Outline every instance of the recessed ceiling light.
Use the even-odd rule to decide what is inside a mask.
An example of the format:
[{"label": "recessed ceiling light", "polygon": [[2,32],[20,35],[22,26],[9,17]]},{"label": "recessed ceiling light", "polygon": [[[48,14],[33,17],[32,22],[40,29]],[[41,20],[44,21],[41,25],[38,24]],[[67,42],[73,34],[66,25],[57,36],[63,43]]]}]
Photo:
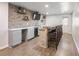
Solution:
[{"label": "recessed ceiling light", "polygon": [[46,15],[48,15],[48,12],[46,12]]},{"label": "recessed ceiling light", "polygon": [[48,5],[46,3],[45,8],[48,8]]}]

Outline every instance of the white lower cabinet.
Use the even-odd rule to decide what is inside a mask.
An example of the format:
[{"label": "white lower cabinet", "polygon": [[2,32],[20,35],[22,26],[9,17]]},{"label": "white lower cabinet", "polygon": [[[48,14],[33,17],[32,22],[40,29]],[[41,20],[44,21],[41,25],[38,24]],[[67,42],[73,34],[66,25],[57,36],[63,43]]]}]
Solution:
[{"label": "white lower cabinet", "polygon": [[22,31],[20,30],[15,30],[11,31],[10,29],[9,34],[9,45],[10,47],[20,44],[22,41]]},{"label": "white lower cabinet", "polygon": [[29,40],[34,37],[34,29],[35,28],[31,27],[27,29],[27,40]]}]

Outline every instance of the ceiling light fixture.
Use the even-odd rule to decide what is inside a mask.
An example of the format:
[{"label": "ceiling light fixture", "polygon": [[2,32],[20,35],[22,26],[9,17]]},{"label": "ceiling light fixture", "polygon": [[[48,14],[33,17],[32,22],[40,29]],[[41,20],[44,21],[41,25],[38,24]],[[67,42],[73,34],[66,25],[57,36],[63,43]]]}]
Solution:
[{"label": "ceiling light fixture", "polygon": [[48,8],[48,5],[46,3],[45,8]]},{"label": "ceiling light fixture", "polygon": [[48,15],[48,12],[46,12],[46,15]]}]

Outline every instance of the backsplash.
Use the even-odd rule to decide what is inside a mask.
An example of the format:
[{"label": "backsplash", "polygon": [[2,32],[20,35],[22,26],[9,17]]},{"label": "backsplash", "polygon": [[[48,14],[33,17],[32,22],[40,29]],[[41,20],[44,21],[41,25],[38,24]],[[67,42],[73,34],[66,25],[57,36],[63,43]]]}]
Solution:
[{"label": "backsplash", "polygon": [[20,21],[16,22],[18,21],[13,22],[9,22],[9,26],[10,30],[12,28],[20,28],[33,26],[38,26],[38,24],[39,26],[38,21],[31,21],[33,20],[29,21],[25,22],[27,21]]},{"label": "backsplash", "polygon": [[[32,11],[28,10],[26,10],[26,14],[23,14],[17,13],[16,9],[19,7],[11,4],[9,4],[9,25],[8,23],[9,27],[10,28],[14,28],[23,27],[30,26],[34,26],[38,25],[38,21],[36,20],[32,20]],[[23,20],[24,16],[28,16],[29,20],[30,21],[25,21]]]}]

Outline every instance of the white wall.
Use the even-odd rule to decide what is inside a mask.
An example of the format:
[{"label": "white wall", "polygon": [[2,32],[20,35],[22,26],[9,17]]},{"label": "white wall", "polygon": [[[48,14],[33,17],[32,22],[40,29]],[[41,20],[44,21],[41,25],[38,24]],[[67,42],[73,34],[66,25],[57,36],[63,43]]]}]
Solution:
[{"label": "white wall", "polygon": [[79,53],[79,12],[74,13],[76,12],[73,13],[73,18],[72,27],[72,31],[73,39],[75,43]]},{"label": "white wall", "polygon": [[0,49],[2,49],[8,46],[8,3],[0,3]]},{"label": "white wall", "polygon": [[53,16],[47,16],[46,19],[46,25],[51,27],[62,24],[62,22],[61,24],[62,20],[61,16],[57,15]]},{"label": "white wall", "polygon": [[63,17],[68,17],[68,25],[66,26],[61,27],[63,28],[63,32],[66,33],[72,34],[70,33],[72,33],[72,21],[70,13],[69,15],[60,15],[62,14],[58,15],[47,16],[46,21],[46,25],[51,27],[55,26],[60,25],[62,24],[63,26],[62,20],[63,22]]},{"label": "white wall", "polygon": [[[69,15],[64,15],[62,18],[63,29],[63,33],[67,33],[72,34],[72,18],[71,17],[73,16]],[[63,22],[64,18],[68,18],[68,20],[67,25],[64,25]]]}]

